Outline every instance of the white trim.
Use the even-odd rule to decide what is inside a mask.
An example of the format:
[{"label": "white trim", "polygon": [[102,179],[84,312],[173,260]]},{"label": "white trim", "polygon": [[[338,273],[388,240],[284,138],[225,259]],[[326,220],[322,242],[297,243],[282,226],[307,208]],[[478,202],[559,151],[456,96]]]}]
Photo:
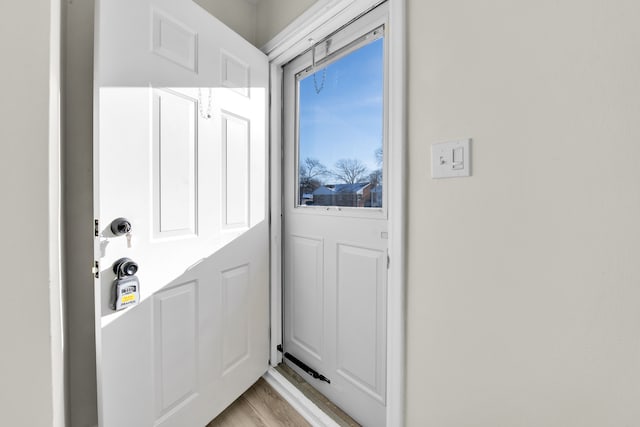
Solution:
[{"label": "white trim", "polygon": [[339,12],[339,8],[354,2],[355,0],[318,0],[265,45],[260,49],[268,55],[270,60],[291,49],[294,44],[305,36],[311,30],[318,28],[327,21],[332,18]]},{"label": "white trim", "polygon": [[[297,196],[287,202],[287,197],[283,197],[285,203],[283,207],[285,216],[289,214],[301,217],[306,216],[313,217],[332,217],[388,220],[387,192],[384,190],[382,208],[327,207],[299,205]],[[354,42],[362,36],[379,28],[384,28],[389,25],[388,18],[389,14],[388,7],[381,7],[370,10],[372,5],[380,1],[368,4],[366,16],[359,16],[358,19],[336,32],[330,35],[332,52],[338,58],[342,57],[341,49]],[[283,83],[285,85],[283,93],[285,95],[289,80],[298,82],[301,75],[304,75],[312,64],[312,54],[308,50],[286,64]],[[384,99],[383,142],[383,153],[388,153],[389,129],[387,124],[389,116],[388,99],[389,82],[388,73],[385,71],[383,87]],[[293,171],[298,170],[298,142],[293,142],[298,139],[298,128],[297,125],[291,136],[293,151],[291,152],[295,166],[290,170],[288,165],[283,166],[288,171],[284,176],[286,182],[293,182],[297,179]],[[285,98],[284,121],[289,117],[298,117],[294,120],[299,120],[299,107],[294,100],[298,95],[293,92]],[[389,69],[389,47],[383,42],[384,56],[384,68]],[[389,169],[388,155],[384,155],[382,168],[385,175]],[[357,15],[362,15],[362,11],[353,10]],[[288,138],[286,132],[282,138]],[[292,110],[286,109],[287,104]],[[282,128],[287,132],[287,127]],[[293,191],[298,192],[297,187]]]},{"label": "white trim", "polygon": [[390,169],[395,173],[389,177],[389,216],[390,230],[389,251],[390,259],[388,296],[387,341],[387,426],[403,426],[405,422],[404,412],[405,404],[405,390],[406,374],[405,370],[406,336],[405,326],[406,316],[406,260],[405,252],[406,236],[406,190],[407,186],[406,171],[407,145],[406,126],[406,0],[389,0],[389,33],[391,34],[389,52],[389,136],[390,142],[389,159]]},{"label": "white trim", "polygon": [[56,427],[62,427],[67,423],[66,392],[66,380],[65,375],[67,371],[65,347],[65,329],[66,325],[64,292],[62,288],[62,234],[61,145],[61,120],[62,114],[61,107],[62,49],[61,45],[62,5],[61,0],[51,0],[50,5],[49,75],[49,166],[49,237],[49,261],[50,343],[51,347],[52,413],[51,426]]},{"label": "white trim", "polygon": [[339,425],[324,412],[283,376],[273,368],[269,368],[263,377],[268,384],[277,392],[302,416],[314,427],[339,427]]},{"label": "white trim", "polygon": [[314,43],[324,38],[363,13],[384,1],[385,0],[319,0],[270,41],[265,44],[261,50],[268,55],[269,61],[277,65],[281,66],[302,53]]},{"label": "white trim", "polygon": [[[387,427],[404,426],[405,386],[405,368],[406,260],[405,253],[406,231],[406,160],[407,153],[406,130],[406,0],[389,0],[389,108],[389,167],[393,172],[388,181],[390,195],[388,200],[390,229],[389,244],[390,265],[388,287],[387,345]],[[261,49],[268,55],[271,65],[271,175],[271,282],[272,286],[271,363],[275,367],[281,360],[281,356],[274,347],[281,342],[281,309],[282,257],[281,237],[282,163],[282,66],[309,48],[309,39],[319,41],[375,5],[380,4],[381,0],[319,0]]]},{"label": "white trim", "polygon": [[271,292],[270,316],[271,314],[270,362],[273,367],[282,362],[282,355],[275,346],[282,343],[282,286],[277,284],[282,284],[282,248],[281,244],[282,228],[282,145],[275,142],[280,140],[282,124],[281,116],[282,108],[282,68],[271,64],[270,69],[270,105],[269,109],[270,123],[270,183],[269,188],[271,209],[270,214],[270,247],[271,277],[270,282]]}]

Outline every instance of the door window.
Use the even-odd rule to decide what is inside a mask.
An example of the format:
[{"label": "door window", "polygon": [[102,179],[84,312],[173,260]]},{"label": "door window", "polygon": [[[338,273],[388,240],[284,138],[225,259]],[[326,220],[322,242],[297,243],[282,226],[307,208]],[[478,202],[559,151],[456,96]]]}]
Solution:
[{"label": "door window", "polygon": [[[312,208],[316,207],[383,208],[385,126],[384,73],[384,27],[379,27],[353,41],[335,52],[331,52],[331,40],[326,40],[312,48],[312,65],[296,75],[297,146],[297,188],[296,207]],[[316,62],[316,52],[322,52],[322,58]]]}]

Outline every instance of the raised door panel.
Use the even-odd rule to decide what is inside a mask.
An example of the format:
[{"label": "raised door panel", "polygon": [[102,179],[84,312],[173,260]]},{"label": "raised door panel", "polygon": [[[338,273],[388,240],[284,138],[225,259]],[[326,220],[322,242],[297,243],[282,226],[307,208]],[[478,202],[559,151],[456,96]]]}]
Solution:
[{"label": "raised door panel", "polygon": [[223,318],[222,323],[222,375],[224,376],[228,374],[250,356],[250,299],[250,274],[249,263],[226,270],[221,273],[222,296],[221,298]]},{"label": "raised door panel", "polygon": [[165,58],[197,74],[198,37],[197,33],[186,25],[171,17],[159,10],[152,9],[152,51],[160,56]]},{"label": "raised door panel", "polygon": [[380,250],[360,247],[347,244],[337,244],[337,291],[336,295],[337,325],[336,365],[337,371],[344,379],[384,404],[386,353],[385,334],[386,320],[386,253]]},{"label": "raised door panel", "polygon": [[324,345],[323,341],[324,333],[324,243],[322,239],[295,235],[290,236],[289,271],[291,279],[287,283],[291,288],[287,295],[291,299],[284,304],[288,311],[288,315],[285,319],[289,328],[291,342],[318,362],[323,361]]},{"label": "raised door panel", "polygon": [[246,97],[250,97],[250,69],[248,65],[229,53],[223,50],[221,53],[221,78],[223,86],[229,88]]},{"label": "raised door panel", "polygon": [[197,190],[198,184],[197,161],[198,144],[197,135],[197,112],[198,100],[183,94],[168,90],[154,90],[153,129],[153,159],[154,215],[154,236],[158,238],[196,235],[197,231]]},{"label": "raised door panel", "polygon": [[200,334],[199,330],[198,297],[198,282],[193,281],[163,291],[155,295],[154,325],[155,333],[155,364],[156,415],[159,422],[168,415],[198,396],[198,370]]},{"label": "raised door panel", "polygon": [[250,203],[250,147],[249,120],[226,112],[222,112],[222,148],[223,204],[223,229],[248,227],[249,223]]}]

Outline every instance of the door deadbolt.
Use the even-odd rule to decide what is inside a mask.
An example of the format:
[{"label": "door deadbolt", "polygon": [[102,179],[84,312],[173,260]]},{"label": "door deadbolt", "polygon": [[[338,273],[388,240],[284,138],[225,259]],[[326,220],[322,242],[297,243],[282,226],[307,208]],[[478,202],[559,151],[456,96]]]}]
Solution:
[{"label": "door deadbolt", "polygon": [[112,233],[116,236],[121,236],[131,232],[132,228],[131,222],[125,218],[120,217],[113,220],[110,226]]}]

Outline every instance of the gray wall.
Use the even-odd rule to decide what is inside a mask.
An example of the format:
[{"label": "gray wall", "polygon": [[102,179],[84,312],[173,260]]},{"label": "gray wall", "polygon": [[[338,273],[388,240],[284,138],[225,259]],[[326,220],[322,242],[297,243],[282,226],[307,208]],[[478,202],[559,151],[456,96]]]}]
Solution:
[{"label": "gray wall", "polygon": [[[409,168],[408,395],[407,418],[410,426],[567,427],[640,426],[640,267],[640,79],[640,2],[628,0],[513,1],[509,0],[409,0]],[[462,137],[473,137],[473,178],[430,180],[429,147],[432,143]]]},{"label": "gray wall", "polygon": [[0,221],[3,226],[0,265],[2,272],[2,307],[0,311],[0,424],[10,426],[61,426],[64,421],[64,379],[62,344],[62,316],[60,278],[60,202],[59,126],[60,64],[60,3],[54,0],[30,2],[0,2],[0,51],[2,58],[0,75],[4,90],[0,99],[0,182],[2,198]]},{"label": "gray wall", "polygon": [[257,8],[254,0],[193,0],[198,4],[252,44],[256,45],[257,29]]},{"label": "gray wall", "polygon": [[285,0],[193,0],[247,40],[259,48],[269,41],[294,19],[315,3],[315,0],[297,0],[293,1]]},{"label": "gray wall", "polygon": [[315,0],[260,0],[257,4],[257,15],[258,17],[256,27],[256,46],[261,47],[273,38],[290,23],[317,1]]},{"label": "gray wall", "polygon": [[75,427],[90,427],[97,423],[95,344],[93,277],[91,271],[93,260],[93,156],[92,152],[93,136],[93,38],[94,0],[66,0],[66,23],[63,37],[65,53],[65,139],[64,143],[65,235],[65,259],[67,297],[68,333],[69,386],[70,426]]}]

